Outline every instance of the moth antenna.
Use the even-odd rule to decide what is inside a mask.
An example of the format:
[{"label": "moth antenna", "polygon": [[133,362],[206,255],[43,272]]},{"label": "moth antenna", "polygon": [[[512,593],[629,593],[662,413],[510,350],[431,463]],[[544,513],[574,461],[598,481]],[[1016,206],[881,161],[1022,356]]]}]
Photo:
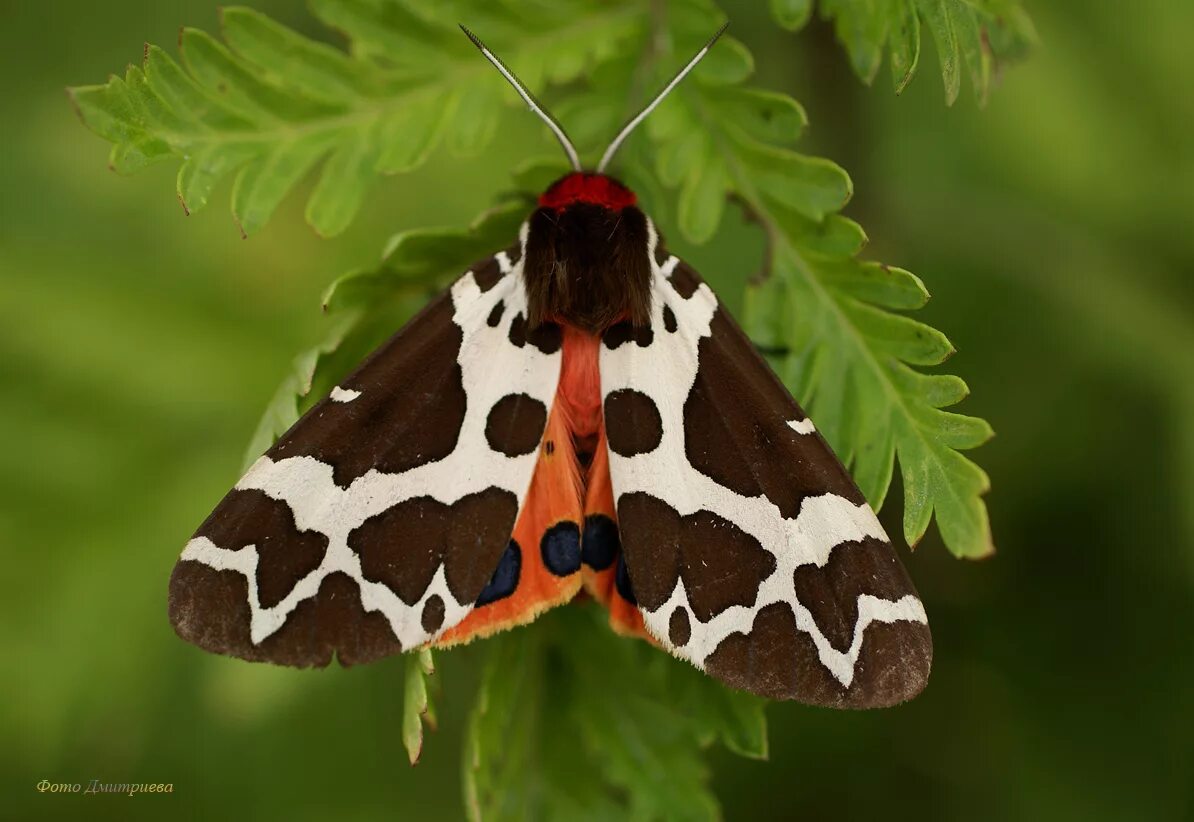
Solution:
[{"label": "moth antenna", "polygon": [[512,86],[528,105],[530,109],[544,121],[558,139],[575,171],[581,172],[582,168],[577,151],[561,125],[542,106],[507,66],[485,46],[483,42],[461,23],[460,28],[486,59],[490,61]]},{"label": "moth antenna", "polygon": [[728,20],[721,27],[648,105],[643,110],[627,123],[605,151],[596,169],[597,173],[603,173],[617,151],[628,136],[664,99],[705,56],[711,48],[728,28]]}]

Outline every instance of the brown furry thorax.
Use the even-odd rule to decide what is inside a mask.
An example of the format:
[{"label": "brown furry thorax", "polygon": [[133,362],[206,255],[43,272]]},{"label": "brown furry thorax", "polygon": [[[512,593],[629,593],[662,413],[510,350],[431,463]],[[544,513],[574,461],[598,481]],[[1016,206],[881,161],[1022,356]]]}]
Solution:
[{"label": "brown furry thorax", "polygon": [[636,206],[634,193],[610,176],[577,172],[565,176],[551,185],[540,199],[540,207],[530,216],[524,273],[528,302],[528,322],[532,328],[546,322],[564,323],[596,335],[617,322],[628,321],[637,326],[649,325],[651,267],[647,216]]}]

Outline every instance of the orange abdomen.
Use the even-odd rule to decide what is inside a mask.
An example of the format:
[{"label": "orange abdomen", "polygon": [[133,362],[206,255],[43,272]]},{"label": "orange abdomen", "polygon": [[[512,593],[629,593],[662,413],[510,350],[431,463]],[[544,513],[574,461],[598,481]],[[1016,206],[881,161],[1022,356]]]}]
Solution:
[{"label": "orange abdomen", "polygon": [[564,324],[561,374],[557,392],[557,403],[567,418],[571,432],[579,450],[591,456],[593,444],[601,426],[602,409],[599,367],[599,354],[600,338],[596,335]]}]

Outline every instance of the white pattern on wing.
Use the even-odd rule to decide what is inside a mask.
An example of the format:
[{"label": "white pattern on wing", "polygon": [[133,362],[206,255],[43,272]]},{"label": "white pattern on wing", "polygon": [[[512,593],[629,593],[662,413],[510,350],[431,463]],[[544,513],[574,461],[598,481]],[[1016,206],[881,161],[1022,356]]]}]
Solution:
[{"label": "white pattern on wing", "polygon": [[[204,536],[190,540],[180,558],[199,562],[217,570],[235,570],[246,577],[251,618],[250,637],[256,645],[277,631],[300,602],[315,595],[326,576],[340,571],[357,582],[364,611],[380,611],[386,618],[404,649],[425,643],[462,621],[474,604],[457,602],[450,592],[442,563],[418,602],[408,606],[388,586],[365,579],[358,554],[348,546],[349,534],[368,519],[408,499],[427,496],[446,504],[493,487],[515,494],[520,508],[530,485],[538,450],[514,458],[490,449],[485,437],[486,418],[494,403],[509,393],[524,393],[551,407],[560,373],[560,351],[548,355],[531,345],[519,349],[508,343],[509,328],[516,315],[527,312],[522,275],[524,254],[514,264],[503,251],[496,256],[503,276],[489,291],[482,292],[470,271],[452,285],[453,321],[461,328],[463,337],[458,358],[468,403],[456,447],[447,457],[396,474],[370,470],[343,489],[335,484],[332,466],[308,455],[275,460],[262,456],[236,485],[238,490],[258,490],[290,507],[298,530],[318,532],[328,538],[328,549],[320,565],[301,579],[281,601],[269,608],[260,605],[256,580],[258,553],[253,544],[234,551],[221,548]],[[442,625],[434,634],[425,631],[420,620],[424,604],[434,594],[446,604]],[[508,307],[498,325],[491,328],[485,320],[500,300]],[[349,402],[360,394],[336,388],[329,397],[336,402]],[[525,250],[527,231],[525,223],[519,236]],[[343,399],[336,391],[355,395]]]},{"label": "white pattern on wing", "polygon": [[352,389],[345,389],[339,386],[335,386],[330,392],[329,397],[332,401],[343,403],[349,403],[361,396],[363,392]]},{"label": "white pattern on wing", "polygon": [[792,420],[787,423],[792,430],[799,434],[809,434],[814,433],[816,429],[813,422],[809,417],[802,420]]},{"label": "white pattern on wing", "polygon": [[[764,580],[751,607],[731,606],[704,623],[692,618],[690,639],[679,649],[670,641],[668,625],[673,608],[681,604],[693,613],[681,577],[668,601],[652,612],[641,608],[647,629],[669,651],[703,669],[707,657],[730,633],[750,633],[757,613],[768,604],[784,601],[792,607],[798,629],[811,635],[822,664],[847,688],[852,681],[866,626],[872,623],[905,620],[928,623],[921,602],[911,594],[893,602],[865,594],[858,597],[858,617],[849,651],[835,650],[795,592],[794,569],[810,563],[823,568],[835,547],[867,538],[889,541],[871,508],[829,493],[804,499],[797,517],[788,520],[766,496],[741,496],[693,468],[686,456],[683,431],[684,405],[698,373],[699,340],[709,335],[718,304],[714,293],[702,282],[690,298],[681,297],[669,281],[680,261],[672,255],[660,266],[654,262],[655,231],[651,225],[649,235],[654,282],[651,326],[660,328],[665,303],[676,317],[679,334],[656,334],[648,353],[633,344],[601,349],[600,365],[602,397],[626,387],[646,394],[654,402],[662,421],[661,444],[649,452],[625,458],[610,449],[611,478],[616,501],[627,493],[644,492],[662,500],[683,517],[704,509],[728,521],[756,539],[775,559],[775,570]],[[810,419],[788,422],[795,432],[808,435],[815,430]]]}]

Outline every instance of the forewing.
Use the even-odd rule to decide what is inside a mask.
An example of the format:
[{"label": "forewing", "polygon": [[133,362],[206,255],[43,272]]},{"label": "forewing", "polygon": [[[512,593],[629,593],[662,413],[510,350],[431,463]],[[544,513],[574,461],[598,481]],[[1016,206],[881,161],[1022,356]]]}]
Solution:
[{"label": "forewing", "polygon": [[550,326],[528,337],[520,244],[474,267],[367,360],[290,429],[239,481],[187,544],[171,578],[169,611],[177,633],[205,649],[240,657],[300,666],[327,665],[334,652],[345,665],[366,661],[430,642],[466,618],[488,586],[500,579],[518,511],[527,494],[560,369],[560,334]]},{"label": "forewing", "polygon": [[667,649],[730,685],[766,696],[840,707],[876,707],[906,701],[924,687],[931,661],[931,641],[923,606],[879,522],[832,451],[706,284],[683,262],[655,249],[653,319],[649,330],[617,325],[604,334],[600,365],[611,474],[622,546],[630,580],[648,631]]}]

